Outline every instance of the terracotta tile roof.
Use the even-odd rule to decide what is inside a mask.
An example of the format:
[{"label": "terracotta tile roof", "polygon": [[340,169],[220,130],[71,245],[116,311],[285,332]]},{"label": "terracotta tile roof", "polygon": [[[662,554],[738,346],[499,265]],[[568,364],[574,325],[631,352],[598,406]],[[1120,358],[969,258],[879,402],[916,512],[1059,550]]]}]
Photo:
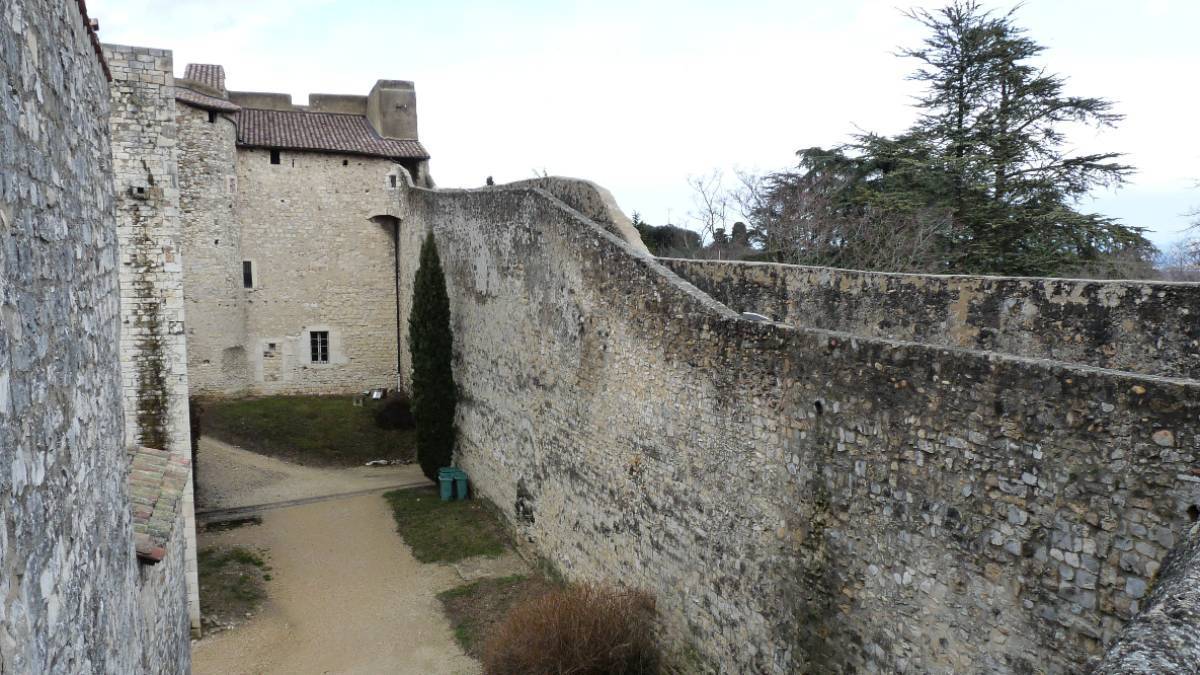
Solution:
[{"label": "terracotta tile roof", "polygon": [[166,553],[190,473],[190,461],[186,456],[176,455],[166,451],[143,447],[130,448],[130,472],[128,478],[132,510],[135,547],[139,559],[151,563],[160,562]]},{"label": "terracotta tile roof", "polygon": [[184,78],[193,81],[222,93],[225,93],[225,72],[223,66],[215,64],[188,64],[185,69]]},{"label": "terracotta tile roof", "polygon": [[408,159],[429,159],[429,154],[418,140],[384,138],[378,134],[364,115],[296,111],[283,111],[243,108],[238,115],[238,145],[242,146],[331,152]]},{"label": "terracotta tile roof", "polygon": [[239,106],[225,99],[219,98],[198,92],[178,85],[175,90],[175,97],[177,101],[189,104],[202,109],[232,113],[242,110]]}]

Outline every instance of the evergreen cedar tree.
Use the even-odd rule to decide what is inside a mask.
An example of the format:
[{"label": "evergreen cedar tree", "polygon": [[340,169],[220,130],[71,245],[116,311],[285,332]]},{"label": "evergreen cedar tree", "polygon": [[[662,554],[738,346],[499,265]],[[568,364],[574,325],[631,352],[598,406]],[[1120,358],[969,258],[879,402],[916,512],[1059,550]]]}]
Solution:
[{"label": "evergreen cedar tree", "polygon": [[433,234],[429,233],[422,244],[419,265],[414,281],[412,310],[409,321],[409,342],[412,361],[412,409],[416,430],[417,458],[424,474],[436,483],[438,470],[451,464],[455,441],[454,423],[457,394],[452,369],[452,354],[453,338],[450,325],[450,312],[445,280]]},{"label": "evergreen cedar tree", "polygon": [[[939,217],[950,225],[936,230],[938,241],[922,271],[1051,276],[1103,269],[1123,261],[1144,264],[1156,252],[1138,227],[1127,226],[1110,217],[1078,210],[1079,200],[1095,186],[1119,186],[1133,170],[1115,152],[1069,154],[1064,125],[1113,126],[1122,119],[1107,99],[1066,95],[1064,77],[1045,72],[1037,62],[1045,49],[1014,23],[1014,13],[994,14],[969,1],[956,1],[937,11],[913,10],[907,15],[928,29],[923,45],[899,53],[919,64],[910,78],[926,86],[916,104],[921,115],[911,128],[895,137],[859,133],[851,143],[830,149],[812,148],[800,151],[798,170],[768,175],[767,194],[755,222],[769,252],[782,261],[821,264],[829,252],[813,249],[811,236],[782,237],[772,246],[772,228],[784,234],[813,218],[812,195],[820,198],[816,216],[825,223],[870,216],[883,227],[917,218]],[[827,249],[854,244],[834,235]],[[779,208],[798,198],[799,208]]]}]

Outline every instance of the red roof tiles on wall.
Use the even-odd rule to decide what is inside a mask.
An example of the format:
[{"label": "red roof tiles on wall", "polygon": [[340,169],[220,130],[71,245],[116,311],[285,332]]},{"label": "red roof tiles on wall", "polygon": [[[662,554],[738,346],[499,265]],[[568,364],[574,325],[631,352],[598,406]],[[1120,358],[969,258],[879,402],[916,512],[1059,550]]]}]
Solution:
[{"label": "red roof tiles on wall", "polygon": [[298,111],[283,111],[243,108],[238,115],[238,145],[242,146],[344,153],[403,159],[429,159],[429,154],[416,139],[391,139],[380,136],[363,115]]}]

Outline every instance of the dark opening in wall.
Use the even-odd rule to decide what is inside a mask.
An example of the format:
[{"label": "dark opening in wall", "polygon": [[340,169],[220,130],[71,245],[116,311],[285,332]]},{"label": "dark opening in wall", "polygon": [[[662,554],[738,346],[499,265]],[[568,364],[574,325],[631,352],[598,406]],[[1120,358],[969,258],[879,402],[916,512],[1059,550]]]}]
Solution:
[{"label": "dark opening in wall", "polygon": [[243,287],[249,289],[254,287],[253,280],[253,262],[245,259],[242,263]]},{"label": "dark opening in wall", "polygon": [[389,187],[393,188],[397,187],[397,176],[393,174],[394,175],[389,175]]},{"label": "dark opening in wall", "polygon": [[274,165],[281,164],[280,151],[274,149],[270,151],[270,163]]},{"label": "dark opening in wall", "polygon": [[1192,522],[1200,520],[1200,506],[1193,504],[1187,508],[1187,513]]},{"label": "dark opening in wall", "polygon": [[217,119],[217,112],[213,111],[208,111],[208,123],[215,123]]},{"label": "dark opening in wall", "polygon": [[312,331],[310,334],[310,353],[312,363],[329,363],[329,331]]},{"label": "dark opening in wall", "polygon": [[344,159],[342,163],[343,166],[348,166],[348,160]]}]

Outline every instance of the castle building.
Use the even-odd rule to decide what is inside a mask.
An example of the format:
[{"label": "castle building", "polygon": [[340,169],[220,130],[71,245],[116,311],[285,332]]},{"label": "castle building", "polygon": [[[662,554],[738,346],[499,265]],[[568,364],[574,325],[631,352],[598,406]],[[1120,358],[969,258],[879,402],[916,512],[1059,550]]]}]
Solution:
[{"label": "castle building", "polygon": [[1191,672],[1200,660],[1200,314],[1200,284],[894,274],[761,263],[654,259],[607,191],[585,181],[552,177],[472,190],[432,190],[410,83],[381,80],[366,97],[315,95],[301,107],[284,95],[229,92],[220,66],[192,65],[176,80],[170,51],[101,44],[83,1],[6,0],[0,8],[0,675],[49,672],[186,673],[197,606],[187,396],[350,391],[412,381],[403,332],[423,238],[436,239],[451,305],[458,405],[456,462],[522,541],[569,581],[615,583],[653,593],[665,642],[723,672]]},{"label": "castle building", "polygon": [[395,211],[402,170],[418,185],[429,186],[428,153],[418,139],[415,90],[411,82],[381,79],[366,96],[312,94],[308,105],[294,105],[287,94],[227,91],[223,66],[191,63],[174,83],[175,111],[179,137],[179,186],[189,373],[192,395],[304,393],[342,393],[395,385],[397,373],[396,221],[370,218]]}]

